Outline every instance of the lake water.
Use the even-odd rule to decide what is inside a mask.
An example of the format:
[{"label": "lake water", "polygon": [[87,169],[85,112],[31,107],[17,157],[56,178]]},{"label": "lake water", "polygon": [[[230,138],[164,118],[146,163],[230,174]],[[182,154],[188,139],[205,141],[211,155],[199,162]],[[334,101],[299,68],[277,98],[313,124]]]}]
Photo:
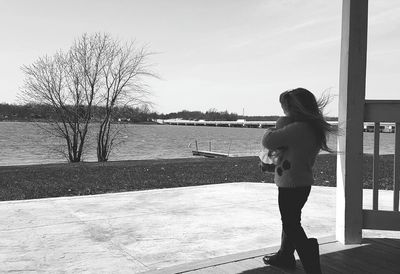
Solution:
[{"label": "lake water", "polygon": [[[260,141],[265,129],[253,128],[242,128],[186,126],[152,125],[140,125],[126,124],[122,137],[122,142],[110,157],[109,161],[127,160],[194,157],[191,152],[195,147],[196,139],[200,150],[208,150],[211,141],[211,150],[230,154],[234,156],[250,156],[258,155],[261,149]],[[36,123],[22,122],[0,122],[0,166],[51,163],[66,162],[59,152],[63,145],[62,141],[54,137],[50,137]],[[394,134],[381,133],[381,154],[394,154]],[[84,161],[96,161],[95,144],[94,138],[90,137],[88,143],[87,153],[84,157]],[[364,133],[364,153],[373,153],[373,133]],[[336,138],[330,138],[329,143],[330,147],[336,147]]]}]

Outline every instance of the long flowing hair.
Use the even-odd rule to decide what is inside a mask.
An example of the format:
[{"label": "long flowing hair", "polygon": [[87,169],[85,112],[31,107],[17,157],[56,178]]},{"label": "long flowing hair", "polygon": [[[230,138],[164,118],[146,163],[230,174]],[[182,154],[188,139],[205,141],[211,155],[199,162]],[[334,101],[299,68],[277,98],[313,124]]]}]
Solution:
[{"label": "long flowing hair", "polygon": [[311,125],[315,132],[317,139],[317,145],[323,150],[329,152],[334,152],[327,144],[327,138],[328,134],[336,134],[338,129],[326,121],[323,112],[324,108],[330,101],[330,97],[324,94],[317,100],[313,94],[309,90],[302,88],[297,88],[295,89],[286,91],[281,94],[279,100],[283,108],[289,117],[295,121],[304,121]]}]

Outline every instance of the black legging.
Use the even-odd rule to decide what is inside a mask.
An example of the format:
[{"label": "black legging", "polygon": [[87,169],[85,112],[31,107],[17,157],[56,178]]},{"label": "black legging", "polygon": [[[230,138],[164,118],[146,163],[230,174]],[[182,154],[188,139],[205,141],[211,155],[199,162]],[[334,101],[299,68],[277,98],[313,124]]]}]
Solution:
[{"label": "black legging", "polygon": [[279,253],[289,256],[293,255],[294,250],[304,245],[307,241],[307,237],[301,225],[301,211],[308,198],[311,189],[311,185],[306,187],[288,188],[279,187],[279,193],[278,200],[282,223],[282,230],[281,247]]}]

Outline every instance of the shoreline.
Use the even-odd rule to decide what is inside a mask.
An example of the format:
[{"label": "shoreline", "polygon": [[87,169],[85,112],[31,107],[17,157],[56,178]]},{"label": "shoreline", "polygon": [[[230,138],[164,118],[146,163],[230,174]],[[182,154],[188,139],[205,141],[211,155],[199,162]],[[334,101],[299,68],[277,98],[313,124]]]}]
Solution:
[{"label": "shoreline", "polygon": [[[32,163],[18,164],[4,165],[0,165],[0,170],[10,168],[27,168],[32,167],[47,166],[51,167],[58,166],[62,167],[66,165],[93,164],[93,165],[100,164],[104,164],[108,165],[128,163],[142,162],[165,161],[184,161],[186,160],[191,161],[197,159],[201,160],[212,159],[199,156],[195,157],[188,157],[166,158],[139,159],[125,160],[113,160],[102,163],[95,161],[82,161],[78,163],[70,163],[65,160],[61,162],[43,163]],[[250,158],[254,157],[258,158],[258,156],[230,156],[227,158]],[[318,157],[326,157],[324,155],[330,155],[335,158],[337,156],[329,153],[323,152],[318,155]],[[380,154],[380,157],[394,157],[394,153],[388,153],[386,154]],[[373,157],[373,153],[364,153],[364,156],[369,157]]]},{"label": "shoreline", "polygon": [[[258,167],[259,160],[257,156],[248,156],[246,157],[211,158],[186,158],[116,161],[112,161],[104,163],[92,162],[43,164],[34,165],[0,166],[0,201],[32,199],[55,197],[88,195],[108,193],[200,185],[241,182],[273,183],[273,173],[261,173]],[[330,154],[319,154],[314,167],[315,185],[336,187],[336,155]],[[393,189],[393,155],[380,155],[380,174],[379,178],[380,189]],[[364,155],[364,172],[363,176],[364,188],[372,188],[372,155]]]}]

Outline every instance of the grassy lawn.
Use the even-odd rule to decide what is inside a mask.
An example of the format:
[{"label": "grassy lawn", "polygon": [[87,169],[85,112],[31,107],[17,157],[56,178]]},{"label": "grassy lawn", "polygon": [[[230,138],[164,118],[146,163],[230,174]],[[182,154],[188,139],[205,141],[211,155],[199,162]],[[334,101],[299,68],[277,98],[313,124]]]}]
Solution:
[{"label": "grassy lawn", "polygon": [[[171,159],[127,161],[100,163],[49,164],[43,165],[15,166],[6,166],[0,167],[0,200],[15,200],[67,196],[87,195],[105,193],[176,187],[234,182],[248,182],[273,183],[273,173],[262,174],[258,169],[258,157],[233,157],[231,158],[218,158],[214,159],[204,158]],[[318,156],[314,169],[316,185],[335,186],[336,180],[336,156],[324,154]],[[393,163],[393,155],[381,156],[380,189],[392,189]],[[372,184],[372,156],[366,155],[364,163],[364,187],[370,188]]]}]

